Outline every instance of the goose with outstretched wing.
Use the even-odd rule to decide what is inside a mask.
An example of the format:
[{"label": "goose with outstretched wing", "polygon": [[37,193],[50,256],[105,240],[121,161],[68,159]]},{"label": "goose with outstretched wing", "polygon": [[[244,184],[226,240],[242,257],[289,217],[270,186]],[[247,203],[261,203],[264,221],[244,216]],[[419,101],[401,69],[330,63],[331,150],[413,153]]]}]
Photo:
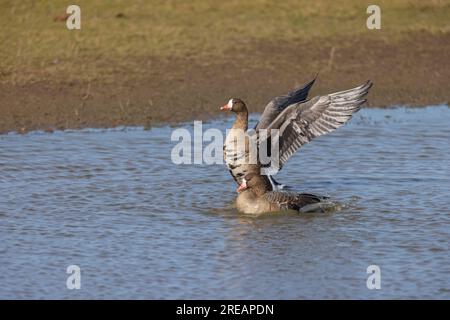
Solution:
[{"label": "goose with outstretched wing", "polygon": [[[220,109],[224,111],[231,111],[236,114],[236,118],[231,129],[227,135],[223,148],[223,153],[225,162],[232,176],[238,185],[240,185],[244,176],[248,173],[260,173],[260,165],[252,163],[249,159],[249,141],[247,135],[245,138],[245,148],[239,147],[237,142],[248,129],[248,110],[244,102],[240,99],[235,98],[229,100],[229,102]],[[274,119],[285,109],[289,106],[306,100],[310,90],[316,80],[315,78],[308,83],[295,89],[287,94],[273,98],[266,106],[260,118],[260,120],[255,127],[255,130],[263,129],[269,126]],[[274,189],[281,189],[283,186],[279,184],[271,177],[269,177]]]},{"label": "goose with outstretched wing", "polygon": [[[314,138],[331,132],[345,124],[360,107],[365,103],[368,92],[372,85],[371,81],[352,89],[315,97],[309,100],[305,100],[311,87],[315,80],[285,96],[275,98],[266,107],[255,129],[259,145],[263,142],[269,144],[274,143],[276,137],[278,144],[278,156],[274,166],[272,161],[270,168],[260,163],[249,163],[249,159],[253,159],[250,150],[249,138],[246,134],[243,144],[235,143],[240,139],[239,135],[248,130],[248,111],[244,102],[239,99],[230,99],[227,105],[223,106],[220,110],[228,110],[236,113],[236,118],[231,130],[228,134],[224,146],[224,158],[231,174],[237,183],[241,186],[244,176],[250,173],[261,174],[261,169],[265,169],[273,189],[280,189],[280,185],[274,181],[271,175],[281,169],[288,159],[303,145],[309,142]],[[266,129],[264,138],[261,133],[261,129]],[[272,132],[277,132],[274,136]]]}]

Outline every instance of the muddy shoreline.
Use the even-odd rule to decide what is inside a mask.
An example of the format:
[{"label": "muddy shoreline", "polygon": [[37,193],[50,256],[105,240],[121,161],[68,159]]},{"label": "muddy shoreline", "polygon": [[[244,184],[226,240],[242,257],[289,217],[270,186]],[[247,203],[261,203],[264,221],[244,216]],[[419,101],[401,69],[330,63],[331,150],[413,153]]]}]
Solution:
[{"label": "muddy shoreline", "polygon": [[130,57],[136,69],[149,71],[145,75],[119,70],[113,75],[113,80],[67,81],[61,76],[34,82],[15,84],[3,77],[0,83],[0,133],[15,131],[23,133],[33,130],[49,131],[90,127],[107,127],[139,125],[149,128],[159,124],[210,118],[220,115],[218,108],[231,97],[239,97],[245,100],[252,112],[260,112],[268,101],[274,96],[285,93],[295,86],[308,81],[319,71],[318,81],[310,94],[317,95],[346,89],[370,79],[375,83],[369,95],[367,107],[380,107],[397,105],[420,106],[435,104],[448,104],[450,89],[450,64],[447,59],[450,48],[450,34],[431,34],[426,32],[405,37],[397,41],[385,41],[381,38],[338,39],[333,42],[310,41],[301,43],[253,41],[238,45],[221,56],[160,58],[156,57]]}]

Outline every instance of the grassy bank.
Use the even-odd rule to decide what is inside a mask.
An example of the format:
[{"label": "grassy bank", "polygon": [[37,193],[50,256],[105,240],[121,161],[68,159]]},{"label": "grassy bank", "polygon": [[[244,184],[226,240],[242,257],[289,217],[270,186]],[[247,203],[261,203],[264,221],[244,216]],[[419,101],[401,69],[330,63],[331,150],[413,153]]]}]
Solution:
[{"label": "grassy bank", "polygon": [[[28,128],[151,123],[179,118],[163,113],[168,105],[180,119],[213,113],[218,102],[231,96],[243,95],[258,106],[272,95],[282,93],[317,72],[321,72],[322,82],[317,89],[336,90],[338,84],[345,85],[376,77],[376,104],[409,103],[416,104],[448,101],[449,61],[450,1],[376,1],[381,8],[382,30],[367,30],[366,25],[368,1],[270,1],[266,0],[221,2],[209,0],[195,1],[76,1],[81,8],[81,30],[67,31],[64,18],[67,1],[52,1],[0,1],[0,106],[3,116],[0,120],[0,131]],[[26,117],[37,110],[48,115],[37,122]],[[426,84],[435,87],[421,89]],[[13,97],[29,95],[18,100]],[[190,111],[178,110],[187,107]]]},{"label": "grassy bank", "polygon": [[238,50],[242,46],[255,41],[283,41],[296,42],[316,40],[326,44],[328,39],[368,36],[378,33],[376,37],[390,42],[399,40],[407,33],[427,31],[432,34],[450,33],[450,1],[376,1],[382,10],[382,28],[379,32],[366,29],[366,8],[372,1],[300,1],[296,0],[278,1],[257,0],[253,1],[166,1],[77,1],[81,9],[82,30],[67,31],[63,20],[67,1],[2,1],[0,7],[0,40],[2,47],[0,59],[1,82],[21,83],[44,80],[114,80],[117,72],[129,73],[135,76],[144,75],[150,71],[142,69],[139,63],[142,57],[155,56],[164,58],[193,56],[202,59],[221,58],[226,52]]}]

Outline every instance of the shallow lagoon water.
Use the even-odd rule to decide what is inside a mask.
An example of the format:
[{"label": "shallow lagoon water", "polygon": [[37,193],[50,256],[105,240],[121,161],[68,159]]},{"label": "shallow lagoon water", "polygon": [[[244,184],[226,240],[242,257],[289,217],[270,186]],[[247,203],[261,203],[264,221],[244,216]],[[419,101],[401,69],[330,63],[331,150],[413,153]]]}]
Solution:
[{"label": "shallow lagoon water", "polygon": [[[24,135],[12,134],[0,136],[0,298],[69,298],[73,299],[110,298],[150,299],[155,298],[233,298],[256,299],[341,298],[450,298],[450,150],[450,108],[442,106],[417,109],[364,109],[346,126],[303,147],[277,176],[278,180],[302,191],[328,195],[343,205],[341,210],[324,213],[295,214],[291,213],[254,217],[238,214],[232,206],[236,186],[223,165],[175,165],[170,160],[170,152],[176,143],[169,139],[174,128],[163,127],[146,130],[141,128],[93,129],[48,133],[36,132]],[[81,268],[81,290],[66,289],[66,267],[74,264]],[[381,290],[369,290],[366,285],[368,265],[378,265],[381,270]],[[204,122],[203,128],[229,128],[232,118]],[[182,126],[192,130],[192,122]]]}]

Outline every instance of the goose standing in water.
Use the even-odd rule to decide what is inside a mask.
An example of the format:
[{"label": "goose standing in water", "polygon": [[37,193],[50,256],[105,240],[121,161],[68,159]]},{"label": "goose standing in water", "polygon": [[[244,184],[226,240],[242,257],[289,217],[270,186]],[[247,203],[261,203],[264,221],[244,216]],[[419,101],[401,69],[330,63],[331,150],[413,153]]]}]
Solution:
[{"label": "goose standing in water", "polygon": [[[360,108],[362,104],[366,102],[365,98],[372,85],[371,81],[352,89],[321,96],[317,96],[309,100],[305,100],[310,89],[315,79],[305,86],[283,97],[278,97],[272,100],[266,107],[256,127],[256,135],[259,136],[259,129],[266,129],[268,135],[266,143],[271,141],[270,130],[278,129],[279,158],[275,170],[280,170],[290,157],[303,145],[309,142],[314,138],[333,131],[346,123]],[[243,177],[250,173],[261,174],[262,165],[259,160],[255,163],[249,163],[250,156],[249,139],[246,135],[244,144],[235,143],[238,137],[239,130],[246,132],[248,127],[248,110],[244,102],[239,99],[230,99],[227,105],[220,109],[234,112],[236,116],[232,129],[227,136],[224,146],[224,158],[230,172],[234,179],[241,186],[243,182]],[[279,186],[269,174],[267,178],[273,190],[278,190]]]},{"label": "goose standing in water", "polygon": [[[238,135],[245,133],[248,129],[248,110],[244,102],[240,99],[235,98],[229,100],[229,102],[219,109],[226,111],[231,111],[236,114],[236,118],[230,131],[227,136],[223,147],[223,151],[225,162],[232,176],[238,185],[242,185],[242,179],[245,174],[252,172],[260,172],[260,164],[250,164],[249,157],[248,136],[245,137],[245,146],[244,150],[239,150],[237,145]],[[310,90],[316,79],[316,78],[303,86],[299,87],[285,95],[276,97],[269,102],[255,127],[255,130],[266,129],[271,123],[283,110],[292,105],[297,104],[306,100]],[[268,176],[273,188],[276,189],[282,189],[283,185],[279,184],[270,176]]]}]

